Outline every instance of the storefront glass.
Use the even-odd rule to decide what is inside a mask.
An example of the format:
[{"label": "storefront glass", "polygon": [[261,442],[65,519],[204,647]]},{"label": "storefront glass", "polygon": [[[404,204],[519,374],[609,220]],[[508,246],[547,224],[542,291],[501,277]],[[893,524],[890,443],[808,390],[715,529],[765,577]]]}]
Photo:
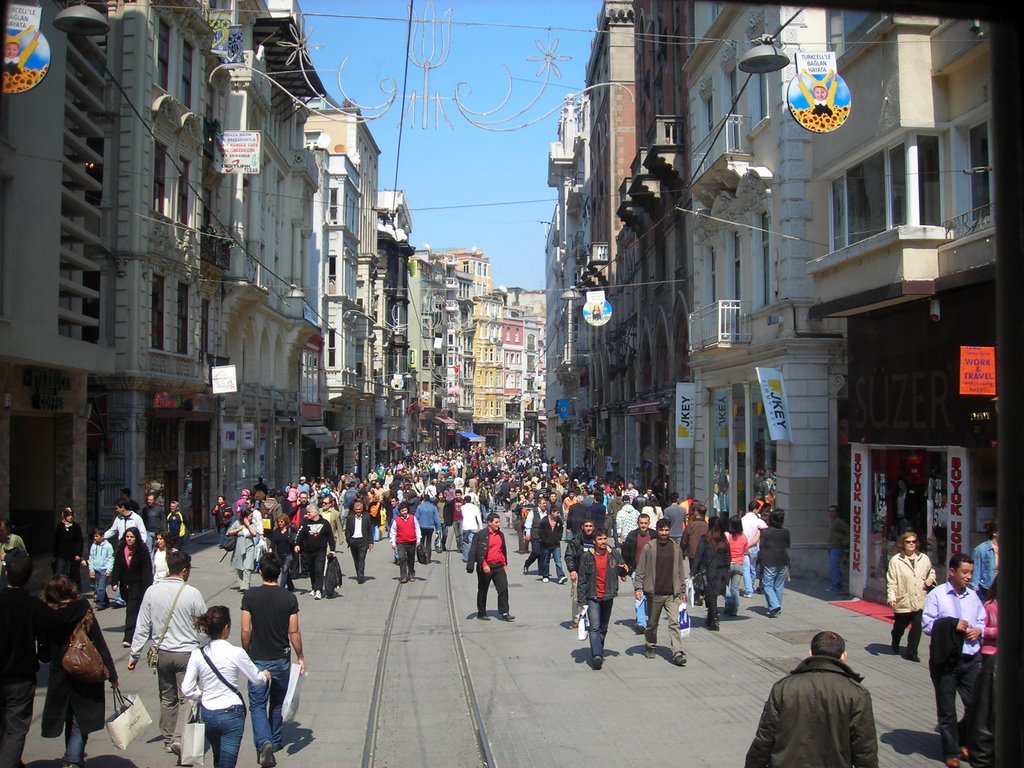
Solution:
[{"label": "storefront glass", "polygon": [[742,514],[748,500],[747,422],[746,421],[747,408],[746,385],[739,383],[732,386],[732,438],[735,444],[734,501],[734,514]]},{"label": "storefront glass", "polygon": [[727,389],[717,389],[712,391],[709,419],[712,438],[709,442],[711,447],[712,487],[712,511],[724,519],[728,517],[731,511],[729,503],[730,475],[729,408],[729,393]]},{"label": "storefront glass", "polygon": [[752,492],[756,498],[761,498],[769,502],[774,502],[776,483],[776,461],[777,451],[776,444],[769,436],[767,420],[759,386],[751,383],[750,388],[751,416],[751,441],[753,449],[752,462],[753,473],[752,484]]}]

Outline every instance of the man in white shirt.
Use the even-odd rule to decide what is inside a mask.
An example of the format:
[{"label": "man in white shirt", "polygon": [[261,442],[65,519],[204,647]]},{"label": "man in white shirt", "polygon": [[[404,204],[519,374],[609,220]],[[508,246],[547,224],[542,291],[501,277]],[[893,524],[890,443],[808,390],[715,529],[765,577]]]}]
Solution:
[{"label": "man in white shirt", "polygon": [[461,530],[462,534],[462,562],[467,562],[470,547],[473,537],[484,525],[481,511],[476,502],[476,495],[471,492],[466,494],[461,508],[462,520]]},{"label": "man in white shirt", "polygon": [[118,501],[115,505],[115,515],[111,527],[104,533],[104,538],[113,539],[112,544],[116,547],[117,543],[123,538],[125,531],[131,528],[137,528],[142,542],[148,541],[147,530],[141,516],[129,508],[126,502]]},{"label": "man in white shirt", "polygon": [[179,708],[183,701],[181,687],[191,652],[201,646],[201,639],[195,627],[195,618],[207,611],[206,604],[199,590],[186,583],[190,572],[191,556],[178,550],[167,553],[168,576],[152,585],[144,594],[131,647],[128,669],[134,671],[146,641],[150,641],[159,650],[156,670],[160,701],[160,726],[166,752],[180,754],[180,732],[176,732]]},{"label": "man in white shirt", "polygon": [[762,506],[762,502],[753,499],[748,505],[748,511],[741,518],[744,534],[747,539],[749,549],[744,556],[744,588],[743,597],[749,597],[753,596],[756,571],[757,557],[759,550],[760,531],[767,528],[767,523],[760,517],[759,512]]}]

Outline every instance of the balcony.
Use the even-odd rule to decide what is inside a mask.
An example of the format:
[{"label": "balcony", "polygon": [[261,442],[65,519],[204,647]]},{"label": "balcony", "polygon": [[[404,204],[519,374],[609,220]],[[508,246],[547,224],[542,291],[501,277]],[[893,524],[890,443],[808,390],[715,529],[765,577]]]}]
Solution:
[{"label": "balcony", "polygon": [[705,205],[710,206],[721,190],[735,189],[740,179],[746,174],[752,163],[748,139],[750,128],[750,117],[740,115],[728,115],[724,129],[716,129],[703,139],[693,150],[691,157],[691,166],[693,170],[693,192]]},{"label": "balcony", "polygon": [[691,352],[713,349],[731,348],[750,344],[752,338],[750,318],[743,310],[740,300],[719,300],[692,313],[689,317],[689,343]]},{"label": "balcony", "polygon": [[458,301],[452,300],[445,300],[444,305],[444,310],[449,313],[458,313],[459,309]]},{"label": "balcony", "polygon": [[685,161],[684,148],[685,126],[680,117],[672,115],[660,115],[655,117],[655,135],[642,164],[662,181],[673,186],[677,185],[685,179]]},{"label": "balcony", "polygon": [[211,233],[200,233],[200,258],[203,263],[225,271],[230,269],[231,248],[233,244],[231,238]]},{"label": "balcony", "polygon": [[299,149],[292,152],[290,165],[292,172],[305,178],[311,189],[315,190],[319,188],[319,175],[313,153],[306,149]]},{"label": "balcony", "polygon": [[647,152],[647,148],[641,148],[634,159],[628,192],[633,202],[639,205],[650,213],[655,213],[661,197],[661,183],[655,175],[643,172]]},{"label": "balcony", "polygon": [[458,290],[458,279],[454,277],[445,277],[443,283],[445,290]]},{"label": "balcony", "polygon": [[634,200],[630,191],[632,185],[632,181],[631,177],[626,177],[620,185],[619,190],[620,204],[616,211],[618,218],[623,221],[626,225],[635,230],[640,230],[645,213],[644,207]]}]

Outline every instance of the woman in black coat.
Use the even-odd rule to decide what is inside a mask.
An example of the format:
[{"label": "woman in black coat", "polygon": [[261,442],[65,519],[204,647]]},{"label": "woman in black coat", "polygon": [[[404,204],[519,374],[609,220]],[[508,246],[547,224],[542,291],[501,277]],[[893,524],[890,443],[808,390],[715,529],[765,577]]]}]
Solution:
[{"label": "woman in black coat", "polygon": [[[104,682],[86,683],[69,676],[62,664],[71,634],[79,622],[73,621],[49,631],[46,638],[50,654],[49,675],[41,724],[43,738],[57,738],[63,733],[65,740],[64,766],[84,766],[84,753],[89,734],[104,728],[106,712]],[[80,600],[78,586],[65,576],[55,575],[44,586],[43,599],[54,611]],[[101,630],[92,611],[87,608],[84,621],[89,623],[88,635],[102,658],[112,689],[118,688],[117,672]]]},{"label": "woman in black coat", "polygon": [[126,613],[122,646],[127,648],[131,645],[144,592],[153,582],[153,569],[150,555],[136,528],[132,527],[126,530],[115,551],[114,562],[110,581],[126,604]]},{"label": "woman in black coat", "polygon": [[84,535],[81,527],[74,519],[73,510],[69,507],[65,507],[62,511],[60,520],[55,528],[53,549],[54,557],[54,572],[66,576],[77,586],[81,584],[81,565],[84,548]]},{"label": "woman in black coat", "polygon": [[725,595],[730,576],[730,555],[729,544],[724,534],[721,518],[713,516],[708,522],[708,530],[699,542],[692,570],[694,581],[703,578],[704,584],[703,594],[707,610],[707,616],[705,628],[714,631],[719,631],[718,605],[717,600],[720,595]]}]

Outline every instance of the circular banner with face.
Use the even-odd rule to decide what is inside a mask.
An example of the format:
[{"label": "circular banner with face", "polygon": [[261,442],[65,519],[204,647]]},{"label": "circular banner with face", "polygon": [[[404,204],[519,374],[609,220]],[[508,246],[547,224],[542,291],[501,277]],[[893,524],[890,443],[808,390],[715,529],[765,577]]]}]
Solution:
[{"label": "circular banner with face", "polygon": [[837,72],[834,52],[797,53],[797,73],[788,86],[787,103],[792,116],[804,128],[815,133],[827,133],[837,129],[848,119],[852,105],[852,100],[849,88],[843,79]]},{"label": "circular banner with face", "polygon": [[583,316],[586,322],[593,326],[602,326],[608,323],[612,316],[612,305],[606,300],[584,304],[583,311]]},{"label": "circular banner with face", "polygon": [[49,43],[40,31],[41,7],[12,4],[9,9],[4,37],[4,54],[2,92],[11,95],[26,92],[39,84],[48,72],[51,57]]}]

